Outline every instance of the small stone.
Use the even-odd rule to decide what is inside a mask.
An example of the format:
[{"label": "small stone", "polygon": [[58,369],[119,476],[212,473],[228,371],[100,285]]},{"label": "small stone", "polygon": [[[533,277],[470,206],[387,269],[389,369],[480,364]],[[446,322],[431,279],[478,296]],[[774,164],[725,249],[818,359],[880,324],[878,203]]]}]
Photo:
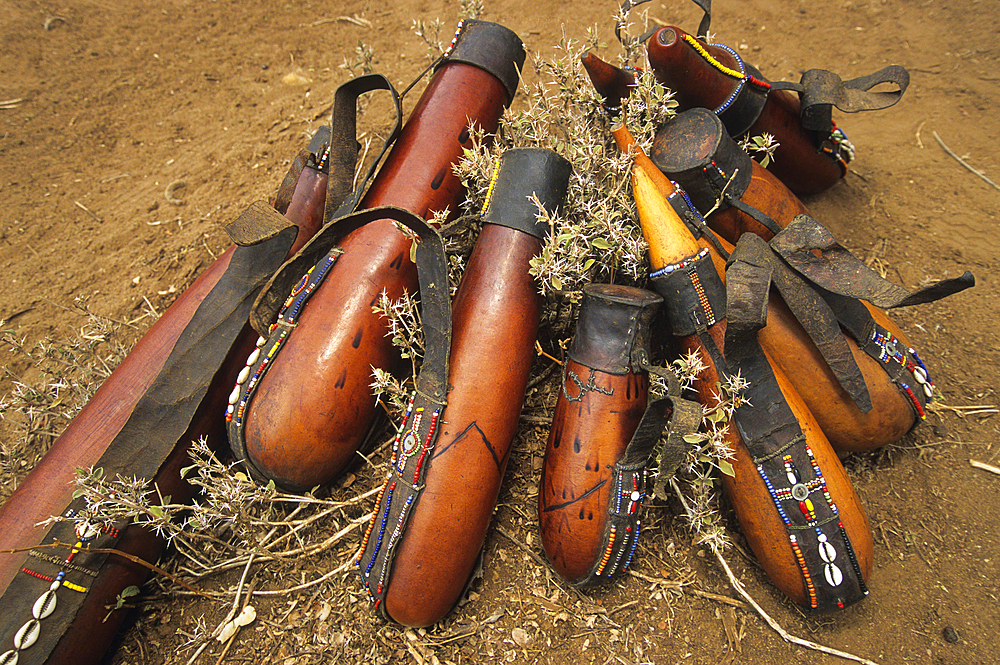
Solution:
[{"label": "small stone", "polygon": [[957,632],[953,627],[949,625],[944,628],[942,632],[944,638],[947,643],[953,644],[959,641],[959,636]]}]

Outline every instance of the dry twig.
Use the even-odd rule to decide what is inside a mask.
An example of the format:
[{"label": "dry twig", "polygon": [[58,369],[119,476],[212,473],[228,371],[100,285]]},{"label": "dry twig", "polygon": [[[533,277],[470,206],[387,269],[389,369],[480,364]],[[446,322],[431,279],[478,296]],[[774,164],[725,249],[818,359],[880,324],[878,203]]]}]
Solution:
[{"label": "dry twig", "polygon": [[984,174],[967,163],[947,146],[935,131],[933,134],[940,146],[952,157],[967,169],[988,183],[995,189],[1000,190],[1000,186],[989,178]]},{"label": "dry twig", "polygon": [[867,665],[878,665],[873,661],[792,635],[786,631],[771,617],[764,610],[749,594],[735,576],[720,552],[715,552],[717,560],[727,575],[733,588],[742,596],[769,625],[777,633],[788,642],[810,649]]}]

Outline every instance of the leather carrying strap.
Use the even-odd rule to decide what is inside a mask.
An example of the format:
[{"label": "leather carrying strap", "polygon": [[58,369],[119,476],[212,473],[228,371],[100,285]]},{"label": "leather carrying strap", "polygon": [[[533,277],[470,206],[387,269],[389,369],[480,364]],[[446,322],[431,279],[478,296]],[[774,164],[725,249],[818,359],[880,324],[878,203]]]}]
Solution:
[{"label": "leather carrying strap", "polygon": [[840,516],[834,500],[827,491],[823,474],[759,344],[757,334],[762,324],[759,303],[744,307],[735,304],[741,297],[741,284],[754,284],[765,287],[769,280],[765,269],[738,261],[727,269],[727,293],[730,303],[725,340],[727,371],[737,370],[749,384],[744,396],[747,402],[736,410],[733,420],[784,524],[810,599],[810,610],[842,608],[865,597],[868,592],[850,540],[840,521]]},{"label": "leather carrying strap", "polygon": [[[881,110],[892,106],[898,102],[909,85],[909,75],[906,69],[898,65],[891,65],[871,74],[846,81],[833,72],[820,69],[810,69],[803,74],[799,83],[789,82],[772,82],[771,90],[791,90],[800,93],[802,127],[817,131],[829,131],[831,124],[831,113],[834,106],[842,112],[852,113],[869,110]],[[872,91],[871,89],[882,84],[893,84],[897,89],[889,91]]]},{"label": "leather carrying strap", "polygon": [[[400,97],[389,81],[382,74],[370,74],[350,80],[339,87],[334,96],[329,145],[329,172],[323,228],[293,257],[286,261],[265,285],[251,311],[250,324],[262,336],[267,338],[269,330],[291,289],[305,272],[315,265],[344,237],[353,229],[342,223],[358,205],[368,182],[373,176],[378,166],[399,135],[403,123]],[[385,90],[389,92],[395,108],[395,122],[380,152],[356,188],[352,187],[357,162],[356,113],[357,100],[359,95],[376,90]],[[336,231],[329,231],[335,222],[339,224]]]},{"label": "leather carrying strap", "polygon": [[[879,307],[890,308],[931,302],[973,286],[976,280],[968,270],[959,278],[943,280],[912,293],[882,278],[837,242],[830,232],[817,221],[806,215],[798,215],[788,227],[767,243],[754,234],[744,234],[730,258],[730,264],[739,263],[753,266],[767,274],[768,283],[754,282],[732,284],[736,297],[729,299],[729,307],[758,313],[761,328],[766,322],[766,304],[770,281],[774,282],[789,308],[814,342],[842,386],[864,414],[873,408],[867,386],[841,331],[841,326],[851,334],[865,352],[882,362],[881,366],[905,392],[909,386],[908,398],[917,402],[915,409],[921,413],[927,397],[916,385],[926,383],[926,370],[912,349],[903,349],[899,367],[888,362],[884,342],[872,343],[886,336],[886,332],[877,326],[870,312],[858,300],[863,299]],[[900,383],[905,366],[912,375],[905,384]],[[912,373],[917,366],[923,373]],[[735,274],[742,276],[749,274],[743,271]]]},{"label": "leather carrying strap", "polygon": [[[832,107],[836,106],[841,111],[851,113],[869,110],[879,110],[887,108],[898,102],[909,85],[909,75],[906,69],[897,65],[891,65],[869,75],[845,81],[835,73],[820,69],[807,70],[798,82],[770,82],[771,90],[791,90],[799,93],[801,97],[801,122],[805,129],[829,133],[832,127],[831,115]],[[704,11],[697,33],[698,38],[706,40],[711,21],[711,0],[691,0]],[[895,84],[897,90],[872,92],[871,89],[881,84]]]},{"label": "leather carrying strap", "polygon": [[449,355],[451,346],[451,306],[447,277],[447,263],[442,236],[418,216],[408,213],[409,219],[399,221],[418,234],[420,240],[415,254],[420,284],[422,319],[425,337],[425,354],[414,392],[394,442],[389,474],[376,502],[376,506],[355,562],[361,571],[363,580],[377,611],[387,618],[384,601],[388,588],[393,560],[411,510],[418,503],[424,487],[424,481],[439,431],[439,420],[447,404]]},{"label": "leather carrying strap", "polygon": [[[223,275],[202,302],[176,342],[157,377],[137,403],[122,429],[111,441],[95,466],[103,469],[104,477],[153,478],[186,433],[216,374],[246,322],[253,299],[262,284],[284,258],[298,230],[276,212],[266,213],[264,202],[254,205],[229,226],[241,245],[236,248]],[[48,588],[48,583],[23,573],[14,578],[0,600],[0,637],[0,651],[9,648],[15,632],[31,617],[31,604]],[[57,590],[56,610],[41,622],[40,637],[26,655],[42,663],[73,623],[88,594],[63,587]],[[65,581],[88,588],[94,580],[78,570],[99,571],[108,555],[81,550],[73,559],[73,567],[65,571]],[[57,539],[65,544],[79,541],[77,527],[82,518],[55,523],[41,540],[43,544]],[[113,548],[125,528],[142,528],[120,524],[118,529],[93,530],[94,538],[85,544],[101,548]],[[54,578],[60,568],[47,561],[29,560],[33,570]],[[64,514],[86,515],[86,506],[82,498],[73,500]],[[255,240],[248,230],[259,227],[263,234]]]},{"label": "leather carrying strap", "polygon": [[[807,215],[797,215],[781,234],[771,240],[771,246],[788,264],[809,280],[830,291],[851,297],[864,299],[881,308],[894,308],[932,302],[974,286],[975,278],[971,272],[965,271],[960,277],[942,280],[912,292],[885,280],[842,246],[822,224]],[[820,252],[819,260],[814,254],[813,250]]]},{"label": "leather carrying strap", "polygon": [[[366,183],[370,180],[381,161],[400,134],[402,125],[402,112],[400,96],[386,77],[380,74],[369,74],[352,79],[339,86],[334,96],[331,120],[331,131],[328,182],[324,223],[340,218],[356,208],[364,191]],[[384,90],[390,93],[395,112],[395,121],[378,156],[374,159],[359,185],[355,189],[353,182],[358,156],[356,101],[363,94],[377,90]]]}]

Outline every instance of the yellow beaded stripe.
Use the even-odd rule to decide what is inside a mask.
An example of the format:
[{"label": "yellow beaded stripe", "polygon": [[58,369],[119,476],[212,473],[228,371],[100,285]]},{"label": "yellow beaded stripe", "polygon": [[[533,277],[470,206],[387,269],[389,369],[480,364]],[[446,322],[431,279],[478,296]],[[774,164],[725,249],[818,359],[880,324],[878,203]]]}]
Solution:
[{"label": "yellow beaded stripe", "polygon": [[703,47],[698,40],[688,34],[684,34],[683,39],[703,57],[706,61],[717,69],[722,73],[737,79],[743,79],[747,76],[741,72],[737,71],[725,66],[710,55]]},{"label": "yellow beaded stripe", "polygon": [[[701,56],[712,66],[724,74],[737,79],[747,81],[754,85],[769,91],[771,85],[769,82],[758,79],[751,75],[727,67],[710,55],[706,49],[695,38],[690,35],[685,33],[682,38]],[[732,50],[727,47],[723,46],[721,47],[729,51],[740,60]]]},{"label": "yellow beaded stripe", "polygon": [[498,160],[491,178],[484,204],[480,213],[481,215],[485,215],[489,207],[496,182],[497,181],[501,166],[501,161]]}]

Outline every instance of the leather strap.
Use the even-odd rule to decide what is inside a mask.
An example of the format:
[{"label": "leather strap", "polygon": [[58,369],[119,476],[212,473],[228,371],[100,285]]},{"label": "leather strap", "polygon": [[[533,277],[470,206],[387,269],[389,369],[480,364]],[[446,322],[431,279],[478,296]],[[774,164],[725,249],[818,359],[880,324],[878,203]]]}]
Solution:
[{"label": "leather strap", "polygon": [[[787,82],[771,82],[772,90],[792,90],[800,93],[802,126],[809,130],[829,132],[832,126],[831,113],[834,106],[841,111],[851,113],[869,110],[881,110],[892,106],[898,102],[909,85],[909,73],[903,66],[891,65],[871,74],[844,81],[835,73],[820,69],[811,69],[804,72],[799,83]],[[894,84],[897,89],[890,91],[870,91],[880,84]]]},{"label": "leather strap", "polygon": [[[137,403],[123,427],[106,448],[95,468],[102,468],[104,477],[152,478],[185,435],[216,374],[246,322],[255,294],[288,252],[298,230],[277,213],[265,214],[257,203],[231,224],[243,245],[236,248],[223,275],[202,302],[179,337],[157,377]],[[63,580],[63,586],[54,589],[57,600],[54,612],[41,621],[40,636],[25,656],[43,662],[65,632],[70,629],[87,596],[87,589],[109,555],[82,550],[73,557],[72,565],[57,565],[46,559],[29,560],[33,572]],[[70,520],[54,524],[42,539],[43,544],[56,539],[65,543],[84,542],[86,547],[113,548],[124,530],[144,527],[124,524],[103,525],[99,516],[89,519],[83,498],[73,500],[64,513]],[[50,585],[25,572],[15,577],[0,599],[0,649],[7,650],[15,634],[32,616],[32,605]],[[264,235],[255,243],[246,229],[257,226],[264,228]]]},{"label": "leather strap", "polygon": [[[750,384],[744,395],[746,402],[735,411],[733,420],[784,524],[810,598],[810,610],[842,608],[865,597],[868,593],[851,541],[841,524],[837,506],[827,490],[823,474],[757,340],[757,333],[762,324],[759,304],[747,307],[730,306],[726,332],[726,360],[730,371],[737,371]],[[731,302],[740,299],[741,284],[767,285],[766,269],[738,261],[727,268],[727,287]]]},{"label": "leather strap", "polygon": [[[402,125],[402,112],[400,96],[386,77],[380,74],[368,74],[350,80],[339,86],[335,93],[332,111],[328,181],[324,223],[328,223],[349,213],[357,207],[365,188],[381,161],[400,134]],[[358,154],[357,129],[357,100],[361,95],[376,90],[384,90],[390,93],[395,112],[395,120],[379,154],[373,161],[357,187],[353,186]]]},{"label": "leather strap", "polygon": [[[771,240],[771,246],[792,267],[809,280],[830,291],[851,297],[864,299],[881,308],[894,308],[932,302],[974,286],[975,278],[971,272],[965,271],[960,277],[942,280],[912,292],[885,280],[842,246],[822,224],[807,215],[798,215],[780,234]],[[813,251],[818,251],[821,256],[818,260]]]}]

